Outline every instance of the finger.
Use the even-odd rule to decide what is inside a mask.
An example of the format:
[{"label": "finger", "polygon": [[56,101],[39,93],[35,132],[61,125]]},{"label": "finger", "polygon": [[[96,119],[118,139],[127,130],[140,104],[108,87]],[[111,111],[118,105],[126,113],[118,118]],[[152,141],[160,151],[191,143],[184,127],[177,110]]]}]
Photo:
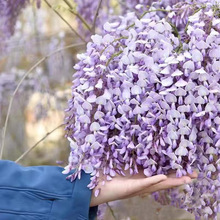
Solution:
[{"label": "finger", "polygon": [[198,175],[197,171],[193,171],[193,173],[188,175],[191,179],[195,179],[199,176]]},{"label": "finger", "polygon": [[[131,194],[130,195],[125,198],[128,198],[138,196],[145,196],[151,193],[158,191],[172,188],[177,187],[182,185],[187,184],[191,182],[191,178],[187,176],[184,176],[179,178],[175,177],[169,177],[166,179],[160,182],[149,186],[138,192]],[[169,176],[173,176],[173,174],[169,174]]]},{"label": "finger", "polygon": [[175,178],[170,177],[163,181],[159,183],[152,185],[137,193],[135,193],[132,195],[130,196],[144,195],[158,191],[172,188],[180,186],[191,182],[191,178],[187,176],[184,176],[180,178],[173,177]]},{"label": "finger", "polygon": [[[188,174],[185,176],[188,176],[192,179],[196,179],[198,176],[198,174],[196,170],[194,170],[192,174]],[[174,177],[172,178],[176,177],[176,171],[172,170],[170,170],[169,172],[168,170],[168,175],[166,176],[170,177]]]},{"label": "finger", "polygon": [[140,192],[141,191],[153,185],[157,184],[166,180],[167,178],[167,176],[160,174],[161,175],[156,175],[151,177],[147,177],[139,179],[131,179],[128,184],[126,192],[124,194],[123,199],[125,198],[129,198],[130,196]]},{"label": "finger", "polygon": [[138,195],[142,195],[144,197],[154,192],[163,190],[170,189],[181,186],[185,184],[188,184],[192,182],[192,179],[188,176],[184,176],[179,178],[175,177],[169,177],[174,175],[173,174],[170,174],[168,178],[168,179],[163,182],[156,184],[150,187],[145,190],[144,190]]},{"label": "finger", "polygon": [[187,176],[180,177],[182,178],[177,178],[176,175],[175,171],[171,171],[169,175],[166,176],[169,177],[165,180],[159,183],[154,184],[154,185],[144,189],[144,190],[137,192],[126,197],[127,198],[133,197],[136,196],[145,196],[153,192],[163,190],[180,186],[191,182],[191,180],[197,178],[198,176],[197,172],[195,171],[194,170],[192,174],[188,174]]},{"label": "finger", "polygon": [[[198,173],[195,171],[194,170],[192,174],[188,174],[185,176],[188,176],[192,179],[196,179],[198,177]],[[176,178],[176,172],[171,172],[167,175],[168,177],[169,178]]]},{"label": "finger", "polygon": [[157,191],[168,189],[180,186],[185,184],[189,184],[192,180],[189,176],[185,176],[178,178],[174,178],[170,177],[166,180],[162,182],[149,187],[149,188],[146,189],[146,193],[151,193]]},{"label": "finger", "polygon": [[145,188],[155,184],[157,184],[166,180],[167,180],[167,176],[160,174],[159,175],[151,176],[152,177],[147,177],[135,180],[135,182],[138,182],[138,189],[140,190],[145,189]]}]

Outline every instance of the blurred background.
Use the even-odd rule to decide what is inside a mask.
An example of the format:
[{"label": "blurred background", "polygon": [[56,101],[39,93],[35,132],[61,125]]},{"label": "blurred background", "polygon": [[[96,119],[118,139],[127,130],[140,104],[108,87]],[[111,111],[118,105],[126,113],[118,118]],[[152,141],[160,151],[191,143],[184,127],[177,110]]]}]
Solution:
[{"label": "blurred background", "polygon": [[[0,94],[0,137],[0,141],[4,143],[3,159],[16,160],[29,149],[33,149],[17,162],[25,166],[34,165],[59,165],[64,166],[68,164],[69,149],[69,145],[64,136],[64,128],[65,108],[67,108],[67,103],[71,96],[72,75],[74,74],[73,66],[77,62],[76,54],[84,51],[86,43],[92,34],[101,32],[101,25],[108,19],[114,20],[114,15],[119,14],[123,11],[131,9],[137,1],[95,0],[75,0],[77,1],[51,0],[44,1],[34,0],[30,1],[24,0],[16,0],[0,1]],[[114,220],[188,220],[194,219],[192,215],[182,210],[169,206],[162,206],[149,197],[143,198],[135,198],[102,206],[99,219]],[[7,128],[4,135],[4,129],[6,124]],[[9,113],[10,101],[11,99],[11,108]],[[9,117],[6,123],[7,113]],[[103,5],[99,5],[101,1]]]}]

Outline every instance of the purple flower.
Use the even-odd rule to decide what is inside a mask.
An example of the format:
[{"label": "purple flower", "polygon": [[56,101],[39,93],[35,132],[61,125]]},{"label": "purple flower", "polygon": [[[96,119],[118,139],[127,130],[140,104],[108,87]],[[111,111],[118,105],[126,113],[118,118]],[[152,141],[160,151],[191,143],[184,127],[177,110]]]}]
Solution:
[{"label": "purple flower", "polygon": [[14,32],[14,28],[18,17],[22,10],[23,9],[26,7],[27,3],[29,3],[29,0],[14,0],[16,1],[10,0],[6,1],[2,0],[0,2],[0,27],[1,37],[4,39],[9,38]]},{"label": "purple flower", "polygon": [[[72,98],[69,102],[66,120],[66,135],[70,141],[71,151],[67,172],[71,169],[76,169],[77,174],[86,169],[91,172],[92,177],[89,186],[92,190],[97,184],[99,175],[104,175],[107,181],[111,181],[115,173],[125,175],[123,171],[128,170],[131,175],[137,173],[140,166],[147,177],[161,173],[167,174],[170,169],[175,170],[178,177],[192,173],[193,169],[198,169],[201,174],[196,182],[186,186],[187,190],[176,193],[174,189],[167,191],[171,204],[194,213],[196,217],[203,216],[207,219],[215,219],[219,205],[213,198],[217,198],[220,186],[218,172],[219,168],[220,122],[220,68],[218,50],[220,39],[219,19],[213,8],[217,7],[208,3],[203,8],[199,2],[192,7],[190,2],[170,7],[167,19],[160,17],[156,11],[147,13],[140,19],[133,11],[113,23],[106,22],[104,27],[105,35],[92,35],[92,42],[87,43],[87,52],[78,55],[79,62],[75,66],[76,71],[73,82],[72,91]],[[181,23],[175,21],[185,9],[190,9],[184,13],[190,16]],[[153,6],[149,10],[157,10]],[[158,201],[160,196],[156,195]]]}]

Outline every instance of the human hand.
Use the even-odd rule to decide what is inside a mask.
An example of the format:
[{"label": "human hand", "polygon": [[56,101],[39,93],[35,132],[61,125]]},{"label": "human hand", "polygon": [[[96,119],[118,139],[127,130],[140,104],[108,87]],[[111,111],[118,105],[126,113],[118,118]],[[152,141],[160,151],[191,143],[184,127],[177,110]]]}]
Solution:
[{"label": "human hand", "polygon": [[[197,178],[197,174],[194,170],[193,174],[187,176],[183,176],[179,178],[175,177],[175,173],[172,173],[166,176],[164,175],[157,175],[150,177],[145,176],[142,169],[138,174],[133,175],[133,176],[125,172],[126,176],[118,175],[118,174],[110,181],[105,181],[105,185],[102,185],[102,177],[101,177],[98,185],[93,189],[92,194],[90,206],[95,206],[104,203],[112,201],[130,198],[136,196],[140,196],[162,190],[180,186],[184,184],[190,183],[193,179]],[[101,191],[98,197],[95,197],[95,191],[99,188]]]}]

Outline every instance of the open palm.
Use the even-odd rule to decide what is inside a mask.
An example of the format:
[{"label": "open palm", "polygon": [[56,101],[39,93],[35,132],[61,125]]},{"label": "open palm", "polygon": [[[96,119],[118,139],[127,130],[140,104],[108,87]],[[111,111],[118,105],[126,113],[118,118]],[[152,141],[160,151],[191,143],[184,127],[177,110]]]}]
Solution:
[{"label": "open palm", "polygon": [[[110,181],[106,181],[105,185],[102,185],[102,177],[101,177],[98,185],[93,189],[91,201],[90,206],[95,206],[107,202],[123,199],[129,198],[140,195],[144,195],[150,193],[162,190],[180,186],[184,184],[190,183],[193,179],[197,178],[197,173],[193,171],[193,174],[187,176],[183,176],[179,178],[175,177],[174,173],[167,175],[157,175],[150,177],[146,177],[143,173],[143,171],[141,171],[133,176],[126,172],[126,176],[117,175]],[[100,189],[100,195],[96,198],[94,192],[98,189]]]}]

